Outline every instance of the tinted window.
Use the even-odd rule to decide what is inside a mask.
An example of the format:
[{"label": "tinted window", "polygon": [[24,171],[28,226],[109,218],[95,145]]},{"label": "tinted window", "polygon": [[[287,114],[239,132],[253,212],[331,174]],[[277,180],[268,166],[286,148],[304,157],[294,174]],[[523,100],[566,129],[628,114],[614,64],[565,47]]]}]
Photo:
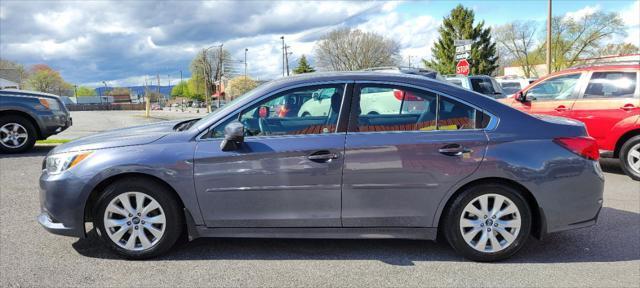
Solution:
[{"label": "tinted window", "polygon": [[358,115],[356,131],[363,132],[388,131],[419,131],[468,129],[485,128],[491,118],[471,107],[445,97],[436,95],[435,93],[394,86],[372,86],[361,87],[359,101],[354,108]]},{"label": "tinted window", "polygon": [[239,119],[244,125],[247,136],[297,135],[302,134],[322,134],[335,132],[344,89],[344,85],[323,85],[292,90],[270,97],[242,112]]},{"label": "tinted window", "polygon": [[584,94],[584,98],[622,98],[633,97],[636,86],[636,72],[594,72],[592,75]]},{"label": "tinted window", "polygon": [[538,100],[562,100],[575,98],[575,94],[574,91],[581,74],[577,73],[573,74],[559,76],[545,80],[527,91],[527,97],[533,97]]},{"label": "tinted window", "polygon": [[502,94],[500,93],[502,92],[495,88],[490,78],[470,78],[470,81],[472,88],[473,91],[493,97],[497,94]]},{"label": "tinted window", "polygon": [[519,82],[502,82],[501,84],[503,91],[506,95],[510,95],[515,93],[522,89],[522,88]]}]

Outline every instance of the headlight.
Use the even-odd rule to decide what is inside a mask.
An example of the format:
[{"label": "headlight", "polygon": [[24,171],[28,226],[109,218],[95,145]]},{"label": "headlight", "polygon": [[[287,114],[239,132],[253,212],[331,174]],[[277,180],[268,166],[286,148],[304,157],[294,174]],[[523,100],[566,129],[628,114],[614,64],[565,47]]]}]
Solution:
[{"label": "headlight", "polygon": [[60,106],[58,102],[54,99],[44,98],[38,98],[38,99],[40,103],[39,107],[35,107],[40,109],[55,110],[60,110]]},{"label": "headlight", "polygon": [[81,152],[77,152],[56,154],[46,157],[46,169],[49,174],[59,174],[73,167],[85,159],[94,152],[91,151],[85,151]]}]

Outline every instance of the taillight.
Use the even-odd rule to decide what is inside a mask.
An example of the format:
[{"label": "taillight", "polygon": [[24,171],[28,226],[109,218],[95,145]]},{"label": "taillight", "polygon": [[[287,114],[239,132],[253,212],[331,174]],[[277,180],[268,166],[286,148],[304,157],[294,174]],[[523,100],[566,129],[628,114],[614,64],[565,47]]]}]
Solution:
[{"label": "taillight", "polygon": [[395,98],[401,101],[403,100],[403,96],[404,97],[404,101],[422,101],[422,99],[421,98],[416,96],[412,93],[407,91],[398,90],[394,90],[394,94]]},{"label": "taillight", "polygon": [[574,137],[570,138],[555,138],[554,142],[562,146],[570,151],[590,160],[598,160],[600,156],[598,147],[597,143],[595,139],[590,137]]}]

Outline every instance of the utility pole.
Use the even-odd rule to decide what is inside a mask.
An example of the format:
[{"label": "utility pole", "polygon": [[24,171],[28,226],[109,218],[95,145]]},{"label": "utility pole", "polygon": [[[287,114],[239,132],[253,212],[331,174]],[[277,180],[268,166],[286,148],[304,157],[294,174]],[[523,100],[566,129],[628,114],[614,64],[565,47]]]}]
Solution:
[{"label": "utility pole", "polygon": [[281,36],[282,44],[282,53],[283,51],[282,58],[282,69],[283,78],[285,75],[285,55],[286,51],[284,39],[284,36]]},{"label": "utility pole", "polygon": [[552,0],[548,0],[548,9],[547,30],[547,34],[546,57],[547,73],[550,74],[552,70],[551,67],[551,49],[552,17]]},{"label": "utility pole", "polygon": [[247,75],[247,56],[248,48],[245,48],[244,61],[244,75],[246,81]]},{"label": "utility pole", "polygon": [[205,83],[205,96],[204,94],[205,100],[205,104],[207,107],[207,111],[210,112],[209,98],[211,97],[210,86],[210,64],[207,57],[207,50],[212,47],[210,47],[206,49],[203,49],[202,61],[203,71]]},{"label": "utility pole", "polygon": [[288,53],[288,48],[290,48],[290,46],[285,46],[285,54],[286,70],[286,74],[288,77],[290,73],[289,70],[289,65],[288,56],[290,53],[289,51]]},{"label": "utility pole", "polygon": [[[223,44],[220,44],[219,49],[219,56],[218,63],[219,67],[218,72],[218,90],[217,88],[218,94],[218,103],[217,107],[219,108],[221,105],[222,91],[222,83],[223,57]],[[209,107],[207,112],[211,112]]]},{"label": "utility pole", "polygon": [[180,83],[184,82],[183,81],[183,77],[182,70],[180,70]]},{"label": "utility pole", "polygon": [[157,91],[158,95],[157,96],[162,98],[157,99],[159,103],[163,101],[159,101],[165,97],[161,94],[160,93],[160,81],[159,72],[157,75]]},{"label": "utility pole", "polygon": [[151,107],[150,100],[150,95],[148,91],[148,82],[146,74],[145,76],[145,89],[144,87],[145,95],[145,117],[148,118],[150,117],[150,105]]},{"label": "utility pole", "polygon": [[409,68],[413,67],[411,65],[411,60],[412,56],[410,54],[408,57],[408,64]]}]

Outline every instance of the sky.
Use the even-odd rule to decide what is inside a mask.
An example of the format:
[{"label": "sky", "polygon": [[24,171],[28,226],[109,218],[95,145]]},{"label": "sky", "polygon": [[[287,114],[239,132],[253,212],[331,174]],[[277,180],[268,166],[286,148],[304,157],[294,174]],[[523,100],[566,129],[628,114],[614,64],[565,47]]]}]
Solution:
[{"label": "sky", "polygon": [[[290,66],[294,68],[301,55],[306,55],[313,65],[314,42],[335,28],[350,27],[377,33],[397,41],[401,48],[400,53],[405,66],[411,60],[414,66],[419,59],[431,57],[431,48],[438,35],[438,28],[443,18],[459,3],[474,10],[477,21],[484,20],[486,25],[494,27],[513,21],[537,21],[542,28],[546,20],[547,0],[495,1],[403,1],[381,2],[239,1],[228,2],[216,1],[62,1],[0,0],[0,57],[27,65],[45,63],[59,71],[65,80],[78,85],[101,86],[104,80],[111,86],[125,86],[142,85],[147,78],[161,77],[161,85],[177,84],[181,70],[185,79],[189,77],[189,63],[199,50],[222,43],[236,61],[244,61],[244,50],[248,48],[247,57],[248,74],[255,79],[268,80],[282,76],[281,35],[291,48]],[[561,1],[553,0],[553,14],[568,17],[580,17],[599,10],[620,13],[625,25],[626,34],[612,41],[627,42],[640,46],[640,0]]]}]

